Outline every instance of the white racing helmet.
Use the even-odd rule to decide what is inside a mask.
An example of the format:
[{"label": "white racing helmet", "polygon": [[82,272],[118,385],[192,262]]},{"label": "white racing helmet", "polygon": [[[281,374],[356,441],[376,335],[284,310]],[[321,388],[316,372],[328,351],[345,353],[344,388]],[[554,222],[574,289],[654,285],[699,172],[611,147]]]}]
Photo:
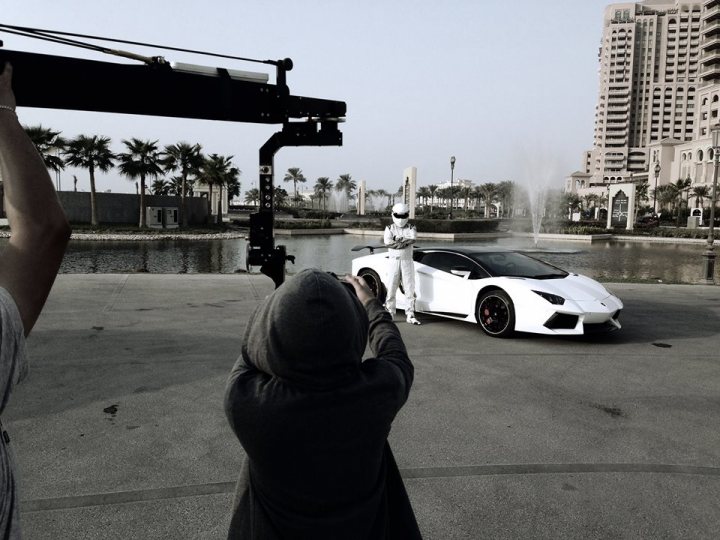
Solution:
[{"label": "white racing helmet", "polygon": [[392,217],[394,224],[399,227],[403,227],[407,224],[409,216],[409,210],[407,205],[403,203],[396,203],[392,208]]}]

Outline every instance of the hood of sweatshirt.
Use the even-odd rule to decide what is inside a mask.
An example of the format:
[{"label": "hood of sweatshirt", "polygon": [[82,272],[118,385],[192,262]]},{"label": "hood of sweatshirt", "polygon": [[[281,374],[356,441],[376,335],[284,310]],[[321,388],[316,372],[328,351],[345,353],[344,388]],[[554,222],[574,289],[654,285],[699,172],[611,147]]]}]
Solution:
[{"label": "hood of sweatshirt", "polygon": [[318,389],[334,387],[357,376],[367,341],[369,321],[365,308],[355,295],[334,276],[318,269],[308,269],[300,272],[284,283],[263,301],[251,317],[247,327],[242,348],[244,360],[260,370],[294,384]]}]

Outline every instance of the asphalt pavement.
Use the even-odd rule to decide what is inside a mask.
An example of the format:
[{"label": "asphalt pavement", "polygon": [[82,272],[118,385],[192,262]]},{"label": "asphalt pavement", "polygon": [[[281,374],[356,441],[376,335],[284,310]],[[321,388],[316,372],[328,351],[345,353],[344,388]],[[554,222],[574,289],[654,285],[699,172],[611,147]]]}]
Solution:
[{"label": "asphalt pavement", "polygon": [[[419,316],[422,326],[411,326],[397,319],[417,372],[410,399],[394,423],[390,439],[425,539],[497,539],[717,538],[720,527],[720,286],[631,284],[608,285],[625,303],[622,331],[593,338],[561,338],[525,335],[508,340],[488,338],[473,324]],[[10,432],[19,467],[23,527],[26,539],[224,539],[229,520],[233,487],[244,454],[224,418],[222,399],[226,377],[238,354],[245,322],[257,302],[273,289],[270,280],[260,275],[60,275],[28,344],[31,363],[30,377],[17,389],[3,418]]]}]

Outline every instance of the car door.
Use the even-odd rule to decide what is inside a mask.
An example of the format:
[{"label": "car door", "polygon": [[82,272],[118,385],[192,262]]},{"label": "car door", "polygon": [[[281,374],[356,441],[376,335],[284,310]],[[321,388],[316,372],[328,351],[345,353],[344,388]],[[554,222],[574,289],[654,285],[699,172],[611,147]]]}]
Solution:
[{"label": "car door", "polygon": [[424,253],[420,261],[416,263],[416,292],[417,296],[416,307],[417,311],[426,311],[437,312],[455,316],[466,316],[474,311],[475,297],[470,291],[468,276],[472,271],[474,264],[468,258],[456,253],[441,251],[430,251]]}]

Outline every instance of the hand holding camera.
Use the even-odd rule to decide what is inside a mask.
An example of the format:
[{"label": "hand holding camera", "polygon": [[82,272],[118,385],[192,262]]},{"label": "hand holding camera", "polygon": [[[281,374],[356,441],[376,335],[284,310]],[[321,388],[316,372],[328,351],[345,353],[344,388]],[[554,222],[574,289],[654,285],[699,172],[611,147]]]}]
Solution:
[{"label": "hand holding camera", "polygon": [[374,294],[363,279],[353,275],[348,274],[344,278],[340,279],[342,283],[350,285],[361,302],[364,305],[371,300],[375,298]]}]

